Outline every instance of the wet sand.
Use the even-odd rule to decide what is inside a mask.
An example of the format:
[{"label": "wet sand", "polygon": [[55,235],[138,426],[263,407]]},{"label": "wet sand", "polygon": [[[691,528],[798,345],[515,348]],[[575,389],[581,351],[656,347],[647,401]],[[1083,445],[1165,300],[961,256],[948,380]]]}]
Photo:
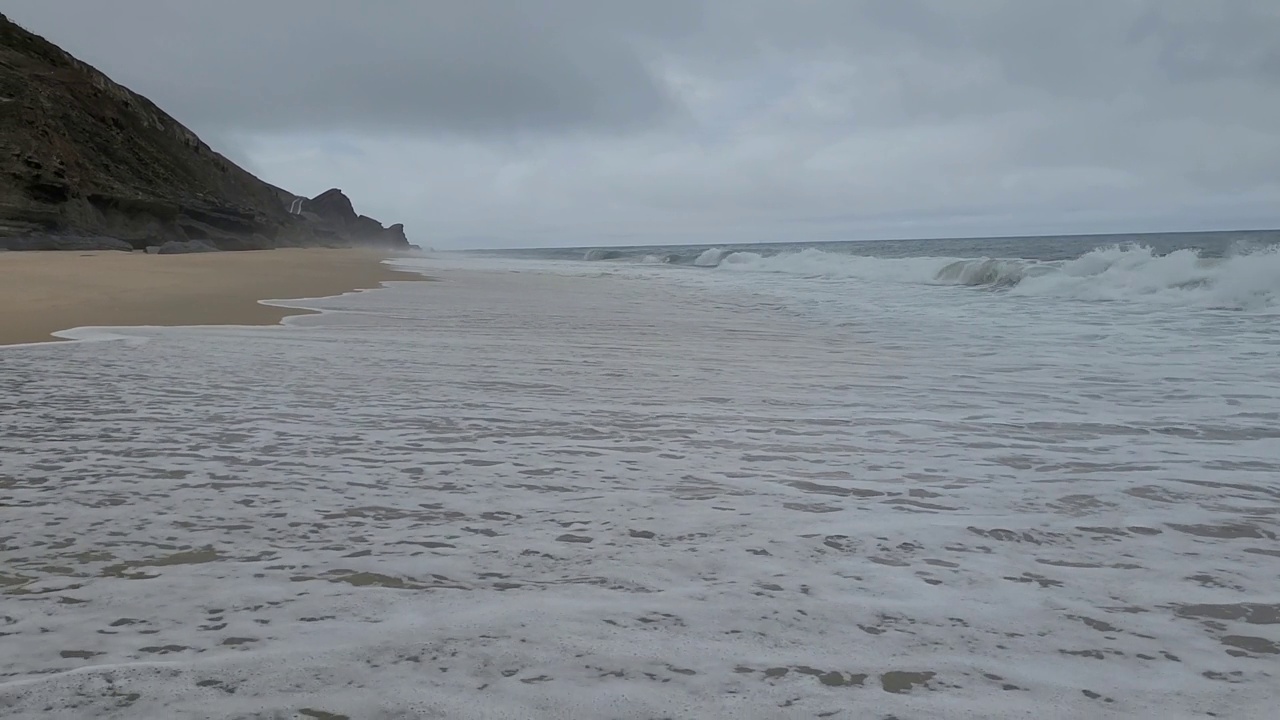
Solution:
[{"label": "wet sand", "polygon": [[384,251],[357,249],[285,249],[268,251],[170,255],[111,252],[0,252],[0,345],[57,341],[50,333],[77,327],[102,326],[271,325],[290,315],[304,314],[310,311],[261,305],[259,300],[325,297],[358,289],[375,288],[385,281],[422,279],[420,275],[396,271],[380,262],[388,256]]}]

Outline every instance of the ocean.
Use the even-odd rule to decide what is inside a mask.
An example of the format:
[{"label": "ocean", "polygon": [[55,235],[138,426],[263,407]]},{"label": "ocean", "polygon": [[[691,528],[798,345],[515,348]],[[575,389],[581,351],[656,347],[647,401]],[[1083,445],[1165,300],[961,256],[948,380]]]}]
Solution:
[{"label": "ocean", "polygon": [[1280,232],[988,239],[798,245],[596,248],[435,254],[393,261],[436,280],[289,304],[325,311],[269,327],[79,329],[70,334],[82,342],[0,349],[0,717],[131,718],[1272,718],[1280,677]]}]

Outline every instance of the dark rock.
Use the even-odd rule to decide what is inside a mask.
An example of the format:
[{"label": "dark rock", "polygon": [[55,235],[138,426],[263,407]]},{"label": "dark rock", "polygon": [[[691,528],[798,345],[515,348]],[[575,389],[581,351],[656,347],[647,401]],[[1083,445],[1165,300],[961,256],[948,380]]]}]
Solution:
[{"label": "dark rock", "polygon": [[304,203],[306,210],[302,215],[313,217],[330,232],[360,244],[366,244],[396,248],[406,248],[409,244],[402,225],[398,224],[385,229],[379,221],[367,216],[357,214],[351,201],[340,189],[335,188],[326,191]]},{"label": "dark rock", "polygon": [[262,235],[253,235],[246,241],[253,245],[255,249],[273,249],[277,247],[285,247],[276,241]]},{"label": "dark rock", "polygon": [[19,251],[131,251],[135,248],[131,244],[115,238],[105,237],[56,236],[30,236],[26,237],[0,237],[0,249]]},{"label": "dark rock", "polygon": [[197,240],[190,240],[188,241],[170,241],[158,247],[155,254],[183,254],[213,252],[217,252],[219,249]]},{"label": "dark rock", "polygon": [[408,245],[402,229],[385,230],[378,221],[360,217],[342,191],[331,190],[306,203],[301,215],[289,212],[297,196],[260,180],[208,147],[195,134],[150,102],[49,42],[0,16],[0,192],[0,247],[10,247],[14,237],[24,247],[41,237],[40,247],[50,249],[108,249],[104,247],[67,246],[65,238],[111,238],[139,250],[177,239],[197,240],[219,249],[232,250],[291,246]]},{"label": "dark rock", "polygon": [[355,221],[359,218],[350,200],[340,189],[334,188],[322,193],[306,203],[307,209],[324,220],[341,225],[345,225]]},{"label": "dark rock", "polygon": [[386,229],[385,234],[389,244],[395,247],[415,248],[420,249],[416,246],[410,244],[407,238],[403,224],[394,224]]}]

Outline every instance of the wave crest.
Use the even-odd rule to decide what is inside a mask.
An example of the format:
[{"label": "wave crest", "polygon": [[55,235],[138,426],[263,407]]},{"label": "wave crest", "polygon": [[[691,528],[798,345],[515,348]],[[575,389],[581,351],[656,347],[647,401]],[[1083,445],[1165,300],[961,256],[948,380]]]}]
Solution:
[{"label": "wave crest", "polygon": [[1037,264],[1024,260],[986,259],[956,261],[944,267],[936,273],[934,279],[938,283],[971,286],[1011,287],[1017,285]]},{"label": "wave crest", "polygon": [[732,253],[720,248],[712,248],[703,252],[694,261],[694,265],[700,267],[718,267],[727,257],[744,253]]},{"label": "wave crest", "polygon": [[1223,258],[1205,258],[1190,248],[1159,256],[1151,248],[1138,245],[1118,245],[1098,249],[1069,261],[1041,261],[1021,259],[920,257],[908,258],[881,258],[831,253],[815,249],[769,256],[751,252],[727,252],[719,248],[705,251],[694,264],[724,271],[786,274],[807,277],[986,288],[1021,295],[1095,301],[1151,301],[1163,304],[1242,309],[1280,308],[1280,245],[1248,250]]},{"label": "wave crest", "polygon": [[1158,256],[1149,247],[1130,245],[1100,248],[1076,259],[1056,264],[1054,271],[1027,278],[1013,288],[1013,292],[1024,295],[1070,298],[1095,301],[1117,301],[1143,299],[1169,304],[1238,309],[1260,309],[1280,306],[1280,247],[1273,246],[1260,250],[1244,252],[1222,258],[1203,258],[1195,250],[1185,249]]}]

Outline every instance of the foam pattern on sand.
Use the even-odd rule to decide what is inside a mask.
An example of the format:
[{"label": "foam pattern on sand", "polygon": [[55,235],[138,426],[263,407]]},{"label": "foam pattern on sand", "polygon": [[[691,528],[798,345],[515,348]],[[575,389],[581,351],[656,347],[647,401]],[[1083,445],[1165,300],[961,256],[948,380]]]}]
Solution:
[{"label": "foam pattern on sand", "polygon": [[1145,411],[1119,376],[1097,414],[1079,412],[1091,387],[1054,385],[1050,367],[1031,381],[1011,370],[1001,393],[972,378],[929,379],[918,351],[768,298],[633,278],[437,270],[442,280],[308,304],[344,312],[293,319],[287,329],[130,330],[150,342],[105,342],[11,349],[0,360],[0,717],[600,718],[1267,717],[1280,669],[1278,430],[1275,386],[1256,387],[1228,410],[1190,401],[1177,423]]}]

